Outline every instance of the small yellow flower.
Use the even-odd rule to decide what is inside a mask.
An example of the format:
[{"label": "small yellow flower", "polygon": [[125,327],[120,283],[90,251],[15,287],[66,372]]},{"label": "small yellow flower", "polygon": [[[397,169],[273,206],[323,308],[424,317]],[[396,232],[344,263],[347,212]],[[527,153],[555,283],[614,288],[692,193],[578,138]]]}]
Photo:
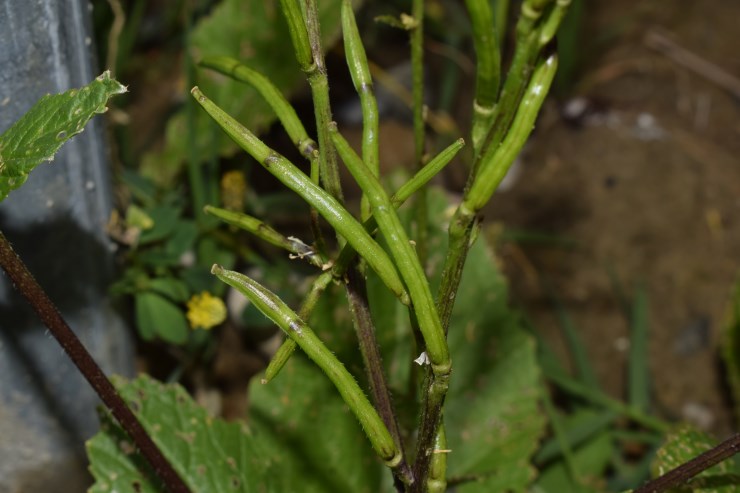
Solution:
[{"label": "small yellow flower", "polygon": [[187,318],[192,328],[210,329],[220,324],[226,319],[227,313],[226,306],[220,298],[213,296],[209,293],[204,291],[201,294],[193,295],[187,303]]},{"label": "small yellow flower", "polygon": [[221,197],[225,208],[229,210],[242,211],[245,206],[245,195],[247,188],[247,184],[245,174],[237,170],[225,172],[221,179]]}]

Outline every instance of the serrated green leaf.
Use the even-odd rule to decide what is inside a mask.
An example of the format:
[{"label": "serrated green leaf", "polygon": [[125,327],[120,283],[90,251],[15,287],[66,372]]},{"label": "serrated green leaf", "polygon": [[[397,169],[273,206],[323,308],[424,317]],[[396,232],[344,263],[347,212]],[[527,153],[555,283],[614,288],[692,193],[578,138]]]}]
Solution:
[{"label": "serrated green leaf", "polygon": [[4,200],[10,192],[21,186],[27,179],[30,172],[43,161],[50,161],[62,145],[74,136],[81,133],[88,121],[96,114],[106,112],[106,104],[110,97],[126,92],[126,88],[110,76],[110,72],[106,71],[89,84],[79,89],[73,89],[61,94],[43,96],[30,110],[0,136],[0,201]]},{"label": "serrated green leaf", "polygon": [[[204,409],[195,404],[183,388],[176,384],[164,385],[146,376],[141,376],[129,383],[117,379],[116,387],[140,419],[145,429],[193,493],[240,493],[290,491],[274,488],[273,479],[279,479],[280,472],[276,470],[259,442],[245,425],[210,418]],[[151,476],[144,473],[147,469],[138,455],[134,453],[135,448],[116,425],[107,418],[101,431],[87,443],[90,470],[96,481],[90,493],[138,492],[147,493],[166,493]]]},{"label": "serrated green leaf", "polygon": [[[656,458],[651,467],[653,476],[657,477],[685,463],[718,444],[706,433],[685,424],[669,433],[664,444],[657,452]],[[740,487],[737,482],[738,476],[733,468],[734,462],[730,459],[704,471],[692,479],[685,485],[671,490],[677,493],[681,492],[708,493],[734,493],[739,491]]]},{"label": "serrated green leaf", "polygon": [[280,472],[276,480],[274,492],[331,493],[335,492],[372,493],[392,491],[391,474],[374,454],[356,419],[348,409],[331,383],[316,366],[301,355],[294,355],[276,379],[265,385],[254,379],[249,389],[250,409],[250,426],[262,441],[266,457]]},{"label": "serrated green leaf", "polygon": [[[261,1],[223,0],[208,16],[198,23],[192,33],[192,55],[196,60],[206,56],[226,56],[236,59],[269,78],[278,89],[288,96],[306,79],[295,58],[287,26],[277,0]],[[167,123],[165,148],[160,152],[149,154],[144,157],[142,172],[161,184],[167,184],[180,169],[192,145],[195,155],[189,157],[200,162],[214,155],[231,155],[237,150],[235,143],[219,129],[206,113],[199,111],[193,113],[194,140],[190,144],[186,112],[181,110]],[[270,107],[252,87],[208,70],[198,71],[197,85],[216,102],[221,105],[247,128],[256,133],[268,127],[275,119]],[[341,0],[319,1],[319,12],[324,48],[330,47],[339,34]]]},{"label": "serrated green leaf", "polygon": [[146,341],[157,337],[174,344],[183,344],[187,341],[189,330],[187,321],[181,309],[165,298],[153,292],[136,293],[135,300],[135,307],[137,326],[140,334]]}]

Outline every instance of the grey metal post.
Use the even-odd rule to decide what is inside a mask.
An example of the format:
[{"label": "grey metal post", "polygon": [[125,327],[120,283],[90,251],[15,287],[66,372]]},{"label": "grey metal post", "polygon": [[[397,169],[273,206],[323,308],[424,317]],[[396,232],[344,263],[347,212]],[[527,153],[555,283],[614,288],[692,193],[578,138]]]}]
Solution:
[{"label": "grey metal post", "polygon": [[[112,276],[112,246],[104,231],[111,207],[111,190],[107,150],[99,116],[78,136],[65,145],[52,163],[40,165],[21,189],[13,192],[0,206],[0,226],[81,339],[107,373],[131,374],[133,370],[133,344],[120,318],[113,312],[105,289]],[[76,493],[84,491],[89,482],[83,444],[96,430],[98,424],[95,408],[98,402],[91,390],[4,276],[0,275],[0,492]],[[0,4],[0,133],[6,129],[44,94],[60,92],[89,83],[101,71],[93,64],[90,16],[91,4],[83,0],[3,0]]]}]

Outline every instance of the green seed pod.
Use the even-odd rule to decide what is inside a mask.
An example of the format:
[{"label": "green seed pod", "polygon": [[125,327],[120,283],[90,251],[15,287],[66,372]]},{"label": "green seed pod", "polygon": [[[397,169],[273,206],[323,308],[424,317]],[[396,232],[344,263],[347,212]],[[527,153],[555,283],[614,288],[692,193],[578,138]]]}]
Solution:
[{"label": "green seed pod", "polygon": [[197,101],[234,141],[260,163],[264,168],[318,211],[347,241],[366,261],[395,295],[405,304],[409,303],[408,295],[394,266],[387,254],[362,226],[338,201],[317,185],[299,169],[285,158],[274,151],[205,96],[196,86],[191,92]]},{"label": "green seed pod", "polygon": [[362,426],[376,452],[386,463],[389,467],[395,467],[400,463],[402,456],[395,444],[388,430],[354,378],[330,350],[324,345],[311,328],[276,295],[255,281],[240,273],[223,269],[220,265],[213,265],[212,271],[220,280],[233,287],[249,299],[252,304],[281,329],[325,372]]}]

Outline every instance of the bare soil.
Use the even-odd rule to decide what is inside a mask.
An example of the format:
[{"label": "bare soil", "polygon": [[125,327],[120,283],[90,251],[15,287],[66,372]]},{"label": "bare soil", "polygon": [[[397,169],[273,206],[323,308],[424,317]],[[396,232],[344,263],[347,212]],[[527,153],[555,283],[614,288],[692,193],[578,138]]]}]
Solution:
[{"label": "bare soil", "polygon": [[[592,60],[581,75],[572,96],[583,98],[591,109],[575,126],[560,118],[554,104],[544,113],[523,164],[521,176],[511,190],[497,194],[486,215],[489,222],[501,221],[507,228],[526,230],[574,240],[576,248],[527,243],[506,243],[499,252],[510,279],[514,300],[562,354],[563,344],[551,299],[555,292],[580,330],[600,380],[614,396],[624,397],[629,325],[610,277],[611,270],[629,296],[637,282],[645,284],[649,298],[649,358],[656,410],[666,418],[687,420],[723,436],[733,428],[718,350],[731,287],[739,274],[740,224],[740,98],[712,81],[701,65],[695,73],[660,51],[650,48],[646,37],[657,32],[735,77],[740,77],[740,63],[735,36],[740,4],[729,0],[709,0],[699,2],[643,1],[590,2],[584,24],[584,48],[592,53]],[[589,40],[599,40],[599,33],[613,33],[608,43],[595,51]]]}]

